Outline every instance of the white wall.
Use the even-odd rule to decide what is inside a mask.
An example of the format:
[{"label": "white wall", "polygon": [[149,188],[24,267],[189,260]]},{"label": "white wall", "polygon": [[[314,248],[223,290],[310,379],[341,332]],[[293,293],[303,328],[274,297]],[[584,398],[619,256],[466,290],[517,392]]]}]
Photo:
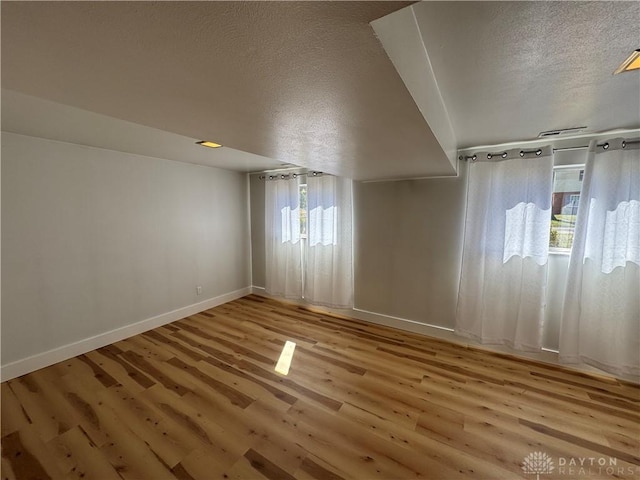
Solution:
[{"label": "white wall", "polygon": [[[250,285],[250,250],[247,183],[245,174],[2,132],[2,366],[18,362],[78,342],[204,301],[243,294]],[[202,295],[196,295],[196,285],[202,285]]]},{"label": "white wall", "polygon": [[355,308],[418,322],[450,328],[454,326],[461,261],[466,201],[466,163],[460,162],[461,177],[389,182],[356,184],[354,192],[355,242]]}]

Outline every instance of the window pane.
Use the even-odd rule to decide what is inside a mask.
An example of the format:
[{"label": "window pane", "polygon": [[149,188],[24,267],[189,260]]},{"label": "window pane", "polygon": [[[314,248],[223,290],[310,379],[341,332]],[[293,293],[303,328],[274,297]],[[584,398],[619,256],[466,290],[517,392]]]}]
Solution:
[{"label": "window pane", "polygon": [[300,215],[300,233],[302,238],[307,238],[307,184],[301,184],[299,188],[299,193]]},{"label": "window pane", "polygon": [[571,248],[573,242],[575,225],[584,171],[582,166],[575,168],[554,169],[554,180],[552,206],[551,233],[550,234],[550,248],[558,250],[567,250]]}]

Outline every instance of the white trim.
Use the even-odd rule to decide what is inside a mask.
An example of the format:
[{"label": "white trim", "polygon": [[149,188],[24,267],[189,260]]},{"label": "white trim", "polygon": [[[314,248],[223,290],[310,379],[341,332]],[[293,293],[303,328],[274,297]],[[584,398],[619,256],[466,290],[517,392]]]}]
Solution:
[{"label": "white trim", "polygon": [[222,304],[238,299],[251,293],[252,287],[245,288],[214,297],[201,302],[190,305],[165,313],[91,337],[13,362],[1,366],[0,373],[0,378],[2,382],[34,371],[119,341],[158,327],[215,307]]},{"label": "white trim", "polygon": [[284,302],[307,307],[330,313],[346,316],[376,324],[434,337],[451,339],[455,341],[454,330],[451,328],[429,324],[407,319],[378,313],[360,309],[356,307],[340,309],[336,308],[332,308],[307,302],[303,299],[285,299],[281,297],[267,294],[264,287],[252,286],[252,294],[258,295]]},{"label": "white trim", "polygon": [[310,304],[301,299],[293,300],[266,294],[265,288],[254,286],[250,288],[253,294],[275,299],[281,302],[304,306],[316,311],[345,316],[371,323],[419,334],[434,338],[445,340],[459,345],[463,348],[475,348],[492,352],[502,353],[521,358],[528,359],[548,364],[560,366],[569,370],[584,372],[604,376],[617,378],[613,375],[588,364],[567,364],[560,361],[558,351],[542,347],[541,351],[532,352],[515,350],[506,345],[484,344],[456,334],[452,328],[423,323],[416,321],[368,311],[356,308],[350,309],[334,309]]},{"label": "white trim", "polygon": [[350,308],[334,308],[322,305],[311,303],[302,298],[286,298],[281,296],[269,294],[266,291],[265,287],[252,286],[252,294],[254,294],[279,301],[284,303],[288,303],[301,306],[306,307],[312,310],[317,309],[322,312],[344,316],[357,318],[354,313],[354,310]]},{"label": "white trim", "polygon": [[457,335],[453,329],[441,326],[428,324],[401,318],[353,308],[353,316],[358,319],[369,322],[431,337],[445,340],[459,345],[465,348],[471,347],[488,351],[507,354],[517,357],[524,358],[544,363],[560,366],[569,370],[579,371],[611,377],[614,376],[587,364],[568,365],[559,361],[558,351],[542,347],[542,351],[532,352],[515,350],[506,345],[483,344],[468,338]]},{"label": "white trim", "polygon": [[355,317],[359,319],[382,325],[431,336],[441,336],[433,333],[435,332],[432,330],[438,330],[446,332],[454,332],[453,328],[424,323],[408,319],[378,313],[360,309],[354,307],[353,312]]},{"label": "white trim", "polygon": [[360,180],[359,182],[364,184],[373,183],[395,182],[421,180],[444,179],[457,179],[461,177],[460,170],[460,158],[456,156],[456,173],[451,175],[438,175],[430,176],[410,177],[392,178],[388,178],[368,180]]},{"label": "white trim", "polygon": [[451,328],[417,322],[415,321],[362,310],[354,309],[353,316],[358,319],[377,324],[424,335],[429,337],[441,339],[457,344],[465,348],[471,347],[488,351],[507,354],[516,357],[524,358],[544,363],[560,366],[569,370],[578,371],[612,377],[613,375],[586,364],[568,365],[560,361],[557,350],[543,348],[538,352],[532,352],[515,350],[506,345],[484,344],[456,334]]}]

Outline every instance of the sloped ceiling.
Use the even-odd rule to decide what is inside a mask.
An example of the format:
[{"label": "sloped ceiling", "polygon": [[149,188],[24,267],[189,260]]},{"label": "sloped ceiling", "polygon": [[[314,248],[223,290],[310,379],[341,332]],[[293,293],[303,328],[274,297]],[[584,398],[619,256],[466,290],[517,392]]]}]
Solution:
[{"label": "sloped ceiling", "polygon": [[369,22],[405,6],[406,2],[2,2],[2,82],[3,88],[188,137],[209,139],[235,149],[358,179],[367,179],[448,174],[455,172],[373,32]]}]

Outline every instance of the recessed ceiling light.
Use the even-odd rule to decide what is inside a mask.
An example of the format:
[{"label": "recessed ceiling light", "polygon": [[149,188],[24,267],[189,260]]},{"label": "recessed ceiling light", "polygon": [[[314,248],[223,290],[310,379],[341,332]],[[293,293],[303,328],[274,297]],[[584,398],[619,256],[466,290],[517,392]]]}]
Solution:
[{"label": "recessed ceiling light", "polygon": [[200,141],[195,143],[200,145],[211,148],[218,148],[223,146],[214,142],[208,141]]},{"label": "recessed ceiling light", "polygon": [[586,129],[586,125],[581,127],[576,127],[561,129],[552,130],[541,132],[538,136],[538,138],[542,138],[551,136],[566,135],[579,132]]},{"label": "recessed ceiling light", "polygon": [[621,73],[625,71],[629,71],[633,70],[640,69],[640,49],[638,49],[633,51],[629,57],[614,71],[614,75]]}]

